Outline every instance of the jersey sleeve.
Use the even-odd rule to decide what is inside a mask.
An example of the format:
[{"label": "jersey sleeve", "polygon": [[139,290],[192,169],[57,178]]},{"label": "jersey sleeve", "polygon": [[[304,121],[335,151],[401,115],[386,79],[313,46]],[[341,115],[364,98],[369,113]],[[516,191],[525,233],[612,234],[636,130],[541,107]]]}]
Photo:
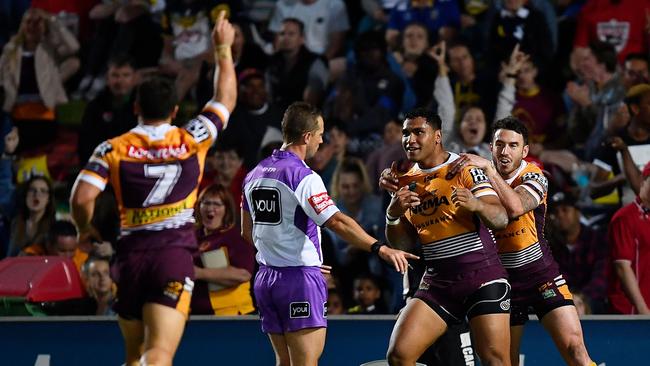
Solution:
[{"label": "jersey sleeve", "polygon": [[476,198],[492,195],[497,196],[497,194],[494,190],[487,176],[483,170],[477,167],[473,166],[468,166],[463,169],[461,173],[461,181],[464,187],[468,188]]},{"label": "jersey sleeve", "polygon": [[226,126],[230,116],[228,109],[222,104],[218,102],[210,101],[205,106],[200,114],[195,118],[186,123],[183,127],[193,138],[197,144],[204,145],[208,147],[212,145],[216,139],[218,135]]},{"label": "jersey sleeve", "polygon": [[316,173],[312,173],[305,177],[299,184],[295,191],[296,198],[304,211],[317,225],[321,226],[332,216],[339,211],[331,197],[330,197],[320,176]]},{"label": "jersey sleeve", "polygon": [[103,191],[108,183],[110,170],[108,155],[113,151],[113,147],[109,141],[105,141],[96,147],[93,153],[85,166],[78,175],[77,180],[89,183]]},{"label": "jersey sleeve", "polygon": [[530,193],[535,199],[538,205],[543,201],[547,194],[548,190],[548,180],[541,171],[530,171],[532,172],[527,172],[522,175],[522,180],[520,186]]}]

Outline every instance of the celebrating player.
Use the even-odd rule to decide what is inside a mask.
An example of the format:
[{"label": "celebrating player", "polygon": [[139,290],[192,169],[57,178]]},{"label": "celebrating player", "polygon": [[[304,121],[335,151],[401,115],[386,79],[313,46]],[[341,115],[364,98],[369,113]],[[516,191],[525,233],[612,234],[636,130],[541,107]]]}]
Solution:
[{"label": "celebrating player", "polygon": [[510,357],[513,365],[519,365],[519,351],[524,325],[528,318],[528,307],[532,307],[546,330],[548,331],[566,363],[572,366],[596,365],[591,361],[585,346],[579,318],[566,282],[553,258],[543,231],[546,211],[548,182],[542,171],[538,167],[523,160],[528,155],[528,130],[522,122],[513,117],[507,117],[496,122],[493,127],[493,139],[491,145],[493,161],[475,155],[463,154],[452,169],[470,165],[480,167],[487,175],[506,209],[511,220],[508,226],[503,230],[494,232],[496,239],[502,264],[507,270],[512,287],[511,328],[511,344]]},{"label": "celebrating player", "polygon": [[91,223],[96,198],[109,182],[115,191],[121,218],[121,236],[117,243],[116,258],[112,272],[118,286],[117,301],[114,306],[125,342],[126,352],[126,365],[170,365],[182,335],[189,308],[194,276],[192,252],[196,247],[193,210],[207,152],[221,130],[225,128],[236,101],[236,78],[230,49],[234,39],[234,31],[223,11],[218,17],[212,36],[218,70],[215,74],[215,94],[198,116],[179,128],[170,125],[178,110],[174,84],[166,80],[155,78],[143,82],[138,89],[134,108],[139,117],[139,125],[127,133],[100,144],[78,177],[71,198],[72,215],[82,240],[96,235]]},{"label": "celebrating player", "polygon": [[442,144],[441,119],[426,109],[419,109],[407,114],[403,127],[403,146],[409,160],[416,164],[399,177],[394,171],[391,176],[382,175],[382,187],[396,191],[386,211],[386,234],[390,244],[400,248],[408,248],[418,241],[421,243],[427,268],[417,292],[401,313],[393,330],[387,355],[390,365],[414,365],[419,356],[446,331],[449,325],[459,323],[467,316],[475,342],[475,348],[484,365],[509,365],[508,349],[509,345],[508,327],[510,303],[510,289],[505,271],[499,261],[494,238],[488,229],[504,229],[508,222],[507,215],[488,179],[478,167],[466,166],[458,175],[448,176],[449,164],[458,159],[458,155],[445,151]]}]

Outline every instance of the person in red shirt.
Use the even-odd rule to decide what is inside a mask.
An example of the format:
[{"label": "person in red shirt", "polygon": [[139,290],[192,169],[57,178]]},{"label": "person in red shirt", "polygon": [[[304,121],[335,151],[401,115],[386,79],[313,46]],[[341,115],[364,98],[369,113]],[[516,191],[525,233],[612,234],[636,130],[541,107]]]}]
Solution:
[{"label": "person in red shirt", "polygon": [[650,302],[650,163],[647,163],[642,172],[643,181],[642,181],[639,194],[635,201],[618,210],[612,219],[609,228],[610,254],[611,260],[610,264],[608,294],[611,310],[616,313],[627,314],[650,314],[649,306]]},{"label": "person in red shirt", "polygon": [[650,1],[646,0],[590,0],[582,9],[578,21],[574,43],[574,47],[586,47],[592,41],[597,39],[608,43],[614,46],[618,54],[619,63],[623,63],[628,53],[642,53],[647,51],[647,35],[645,31],[647,10],[650,10]]}]

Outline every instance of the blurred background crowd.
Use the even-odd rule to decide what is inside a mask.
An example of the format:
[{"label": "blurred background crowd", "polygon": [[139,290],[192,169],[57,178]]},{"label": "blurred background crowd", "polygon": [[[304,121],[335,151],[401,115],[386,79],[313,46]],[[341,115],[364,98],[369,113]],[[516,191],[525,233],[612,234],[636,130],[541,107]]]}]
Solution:
[{"label": "blurred background crowd", "polygon": [[[525,122],[530,131],[530,160],[544,169],[550,183],[545,231],[555,256],[584,313],[645,312],[649,309],[622,310],[608,299],[621,292],[620,273],[613,264],[625,244],[625,230],[607,230],[612,217],[620,208],[634,201],[647,174],[642,168],[650,159],[650,86],[649,81],[650,1],[644,0],[129,0],[1,0],[0,5],[0,134],[0,257],[52,255],[72,258],[79,271],[96,314],[109,314],[115,288],[108,269],[119,227],[118,214],[110,189],[101,194],[93,221],[104,242],[77,243],[75,227],[69,221],[68,198],[76,176],[98,144],[132,129],[138,122],[133,112],[134,87],[150,74],[164,75],[175,81],[181,109],[175,123],[182,124],[199,111],[211,95],[214,62],[209,33],[218,12],[226,9],[237,30],[232,52],[238,77],[238,102],[228,125],[209,154],[196,213],[200,248],[196,258],[197,286],[191,312],[198,314],[247,314],[255,311],[249,283],[255,272],[254,250],[239,237],[239,209],[243,177],[264,157],[281,144],[280,122],[285,108],[294,101],[305,100],[323,109],[326,132],[325,141],[309,164],[322,177],[339,208],[375,237],[384,238],[386,196],[376,184],[382,170],[405,158],[401,143],[402,113],[420,105],[434,109],[442,116],[445,148],[455,152],[470,152],[490,158],[490,129],[493,121],[511,114]],[[352,248],[331,233],[323,231],[324,262],[333,267],[330,277],[330,314],[369,314],[396,313],[403,304],[403,277],[376,258]],[[201,253],[226,246],[231,259],[227,271],[212,273],[202,268]],[[650,267],[650,255],[636,257],[636,275],[643,294],[650,294],[650,274],[640,274],[639,268]],[[640,204],[641,215],[647,222],[649,210]]]}]

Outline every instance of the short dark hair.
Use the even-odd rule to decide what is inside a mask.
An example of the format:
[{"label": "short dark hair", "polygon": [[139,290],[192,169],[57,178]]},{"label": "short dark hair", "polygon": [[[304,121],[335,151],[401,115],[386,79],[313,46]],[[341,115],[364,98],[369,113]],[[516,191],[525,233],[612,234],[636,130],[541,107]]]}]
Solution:
[{"label": "short dark hair", "polygon": [[321,112],[317,107],[305,102],[295,102],[289,106],[285,112],[281,123],[284,142],[289,143],[295,142],[300,139],[303,134],[317,130],[318,124],[318,118],[322,116]]},{"label": "short dark hair", "polygon": [[114,67],[119,68],[123,67],[128,66],[135,70],[136,68],[135,60],[130,56],[127,54],[118,54],[111,57],[108,62],[108,67]]},{"label": "short dark hair", "polygon": [[608,72],[615,72],[617,65],[617,54],[614,46],[606,42],[598,40],[594,40],[589,43],[589,47],[592,52],[599,63],[604,64]]},{"label": "short dark hair", "polygon": [[513,116],[508,116],[506,117],[495,121],[492,127],[492,139],[494,139],[495,134],[499,129],[503,129],[510,130],[522,135],[524,141],[524,145],[528,145],[528,129],[526,125],[517,118]]},{"label": "short dark hair", "polygon": [[56,243],[57,237],[68,236],[72,236],[77,237],[77,231],[74,225],[70,221],[56,220],[52,225],[49,230],[47,238],[47,246],[53,247]]},{"label": "short dark hair", "polygon": [[438,130],[442,128],[442,123],[441,119],[438,114],[437,114],[430,109],[426,108],[417,108],[408,112],[407,112],[404,119],[407,120],[407,119],[424,118],[426,121],[434,130]]},{"label": "short dark hair", "polygon": [[136,101],[140,109],[140,116],[146,120],[156,120],[165,119],[169,117],[178,103],[175,85],[168,79],[156,76],[146,80],[138,86],[136,96]]},{"label": "short dark hair", "polygon": [[299,29],[301,35],[304,35],[304,23],[300,20],[296,18],[290,17],[289,17],[282,20],[282,23],[293,23],[297,25]]}]

